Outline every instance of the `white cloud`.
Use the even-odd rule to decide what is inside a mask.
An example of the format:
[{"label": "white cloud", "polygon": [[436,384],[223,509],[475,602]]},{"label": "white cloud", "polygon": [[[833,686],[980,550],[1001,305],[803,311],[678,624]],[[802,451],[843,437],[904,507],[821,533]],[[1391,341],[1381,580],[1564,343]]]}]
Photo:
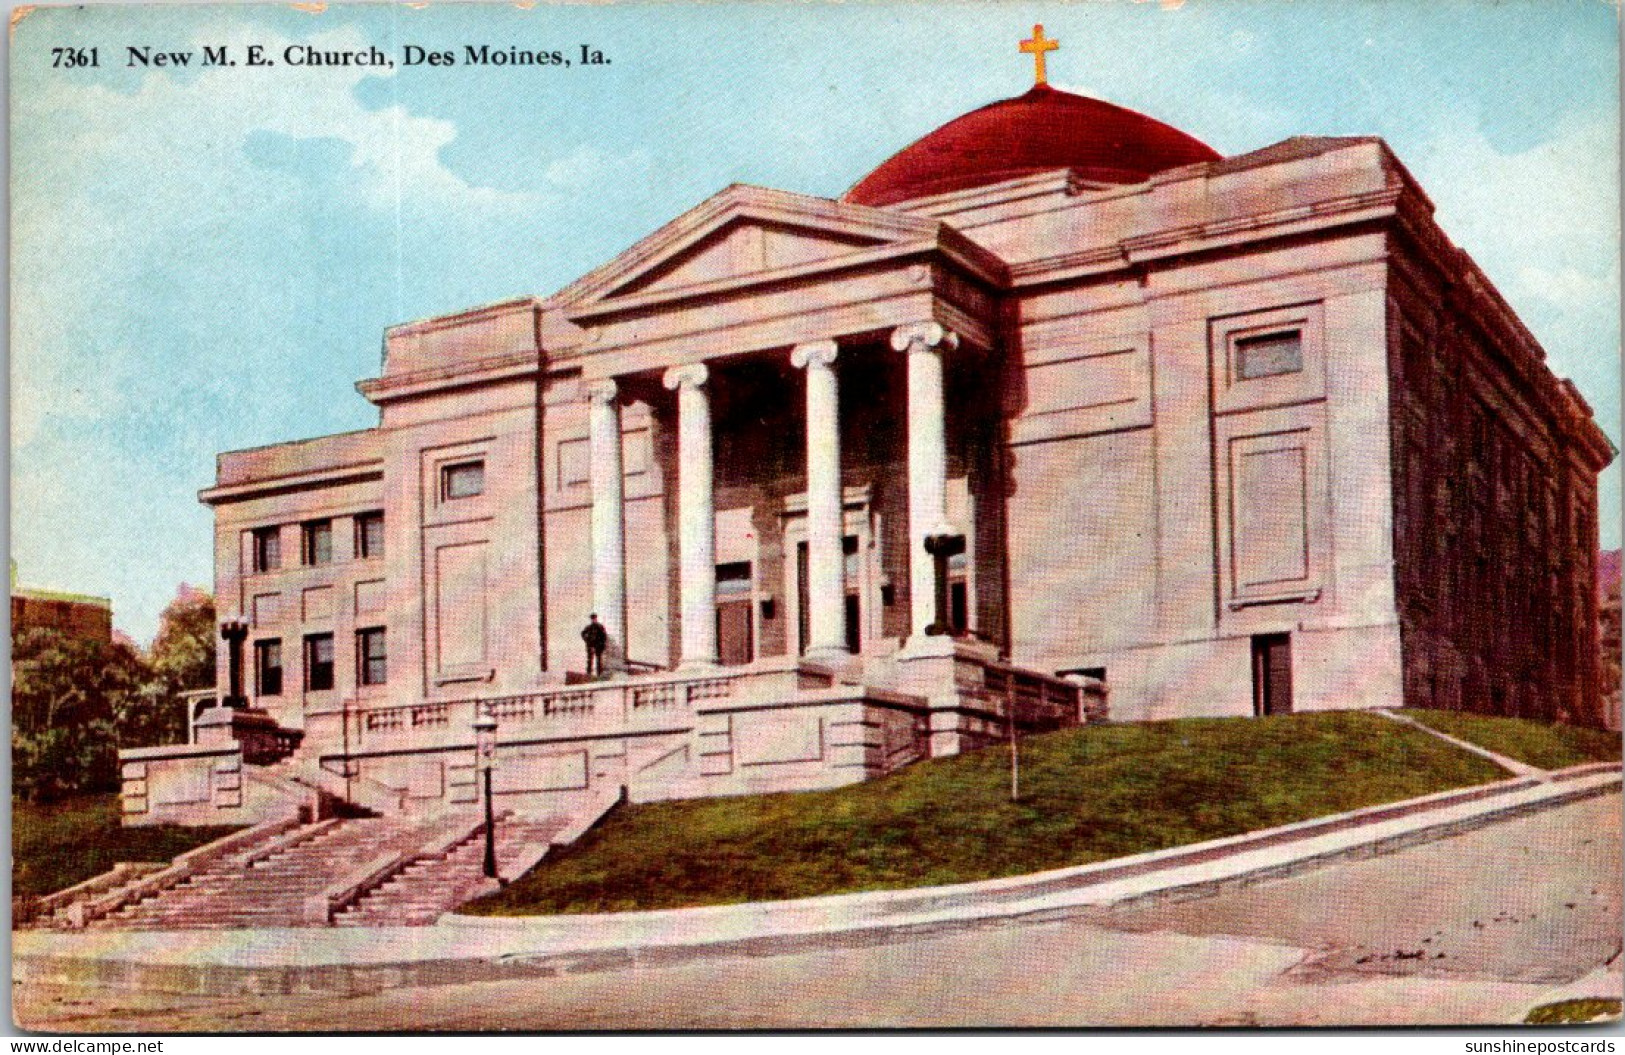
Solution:
[{"label": "white cloud", "polygon": [[1611,117],[1568,117],[1545,142],[1522,152],[1502,153],[1475,127],[1450,126],[1433,137],[1421,151],[1405,159],[1436,202],[1439,222],[1498,281],[1517,286],[1522,274],[1560,274],[1568,270],[1595,279],[1605,279],[1618,258],[1618,130]]},{"label": "white cloud", "polygon": [[1558,308],[1568,310],[1593,310],[1617,297],[1619,289],[1619,273],[1617,267],[1604,274],[1585,272],[1573,267],[1565,266],[1555,268],[1526,265],[1517,272],[1516,282],[1519,287]]},{"label": "white cloud", "polygon": [[1573,115],[1557,125],[1545,141],[1522,152],[1502,153],[1476,128],[1449,127],[1405,160],[1436,202],[1438,223],[1480,264],[1546,348],[1554,372],[1576,378],[1605,428],[1618,437],[1619,263],[1618,131],[1612,115]]},{"label": "white cloud", "polygon": [[[263,78],[243,68],[148,74],[125,89],[55,77],[14,95],[12,410],[13,547],[27,575],[113,595],[122,625],[144,636],[175,581],[208,577],[210,535],[195,496],[219,447],[322,429],[292,424],[294,402],[315,389],[318,370],[338,370],[339,379],[321,378],[323,415],[330,421],[365,409],[346,388],[353,348],[370,357],[377,337],[332,333],[326,347],[303,347],[299,324],[332,305],[309,303],[310,290],[326,286],[343,305],[347,263],[316,255],[368,230],[417,232],[418,241],[517,226],[545,201],[540,195],[475,186],[444,164],[440,152],[458,136],[455,124],[393,104],[368,111],[355,96],[365,69],[280,67]],[[293,38],[237,21],[195,28],[194,43],[263,44],[276,60]],[[268,132],[300,147],[282,165],[268,165],[245,147]],[[371,43],[354,27],[315,33],[307,41],[321,49],[361,49]],[[393,261],[367,260],[367,269],[386,272]],[[308,141],[330,149],[302,151]]]}]

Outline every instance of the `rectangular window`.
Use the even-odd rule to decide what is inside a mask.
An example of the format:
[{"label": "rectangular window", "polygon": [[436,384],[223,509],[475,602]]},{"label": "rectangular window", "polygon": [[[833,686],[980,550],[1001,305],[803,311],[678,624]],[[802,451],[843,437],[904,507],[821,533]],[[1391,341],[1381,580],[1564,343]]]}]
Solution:
[{"label": "rectangular window", "polygon": [[444,466],[441,470],[441,500],[452,500],[472,497],[482,495],[484,488],[484,461],[471,461]]},{"label": "rectangular window", "polygon": [[360,559],[378,558],[384,556],[384,514],[380,512],[359,514],[355,519],[355,552]]},{"label": "rectangular window", "polygon": [[282,662],[280,648],[281,640],[264,640],[255,643],[256,695],[261,696],[279,696],[282,692]]},{"label": "rectangular window", "polygon": [[718,564],[716,568],[716,593],[723,597],[748,596],[752,591],[753,584],[751,561]]},{"label": "rectangular window", "polygon": [[1238,338],[1235,341],[1235,375],[1238,380],[1248,380],[1301,372],[1303,365],[1301,333],[1297,330],[1292,330]]},{"label": "rectangular window", "polygon": [[331,690],[334,686],[334,639],[331,633],[309,635],[305,639],[306,688],[310,691],[320,691]]},{"label": "rectangular window", "polygon": [[325,519],[302,524],[302,560],[305,565],[318,565],[330,563],[332,559],[332,521]]},{"label": "rectangular window", "polygon": [[280,542],[280,528],[275,526],[255,529],[252,533],[253,569],[257,574],[276,570],[281,567]]},{"label": "rectangular window", "polygon": [[357,631],[357,661],[358,683],[363,686],[386,684],[387,674],[386,636],[384,628],[368,628]]}]

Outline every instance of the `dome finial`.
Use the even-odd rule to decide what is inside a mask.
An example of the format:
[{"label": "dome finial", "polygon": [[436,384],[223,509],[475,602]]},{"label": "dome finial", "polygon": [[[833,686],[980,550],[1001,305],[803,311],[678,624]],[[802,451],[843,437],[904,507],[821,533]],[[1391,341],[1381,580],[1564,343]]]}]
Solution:
[{"label": "dome finial", "polygon": [[1035,85],[1047,85],[1045,53],[1060,48],[1057,40],[1045,38],[1042,24],[1035,24],[1032,38],[1019,43],[1019,51],[1033,55],[1035,63]]}]

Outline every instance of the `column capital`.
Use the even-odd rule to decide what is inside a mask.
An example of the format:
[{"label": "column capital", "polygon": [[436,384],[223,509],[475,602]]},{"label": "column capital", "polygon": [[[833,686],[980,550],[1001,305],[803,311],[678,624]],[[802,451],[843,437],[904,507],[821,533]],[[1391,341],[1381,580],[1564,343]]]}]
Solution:
[{"label": "column capital", "polygon": [[790,359],[793,366],[799,369],[806,369],[813,367],[827,368],[832,366],[838,356],[838,346],[834,340],[821,340],[797,345],[792,350]]},{"label": "column capital", "polygon": [[589,402],[604,404],[612,403],[618,397],[618,384],[610,377],[586,382],[583,387],[584,395]]},{"label": "column capital", "polygon": [[890,344],[894,350],[901,352],[922,352],[954,351],[959,345],[959,334],[945,328],[938,323],[931,321],[900,326],[893,331]]},{"label": "column capital", "polygon": [[664,387],[674,391],[686,386],[698,387],[707,384],[709,373],[707,366],[703,363],[692,363],[667,369],[663,377]]}]

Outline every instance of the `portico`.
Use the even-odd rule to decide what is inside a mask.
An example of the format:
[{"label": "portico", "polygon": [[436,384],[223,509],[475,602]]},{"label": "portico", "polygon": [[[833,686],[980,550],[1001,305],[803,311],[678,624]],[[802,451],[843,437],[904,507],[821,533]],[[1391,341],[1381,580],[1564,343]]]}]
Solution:
[{"label": "portico", "polygon": [[[717,450],[736,439],[715,434],[713,405],[739,363],[767,366],[784,387],[769,389],[776,404],[794,399],[800,410],[799,490],[789,492],[805,511],[796,554],[798,641],[787,641],[783,652],[839,667],[854,658],[850,641],[872,641],[872,652],[920,651],[935,619],[936,569],[923,544],[928,535],[964,533],[949,517],[948,374],[953,357],[992,354],[991,291],[998,278],[996,263],[937,223],[887,216],[866,227],[847,214],[836,224],[816,202],[754,188],[734,187],[694,211],[693,227],[679,220],[588,279],[570,319],[586,330],[581,369],[590,422],[593,598],[613,637],[626,629],[620,606],[627,603],[624,472],[617,440],[623,392],[651,393],[653,378],[671,396],[652,413],[676,438],[673,460],[677,643],[671,666],[690,672],[719,664]],[[896,524],[904,552],[886,555],[906,585],[906,607],[895,637],[851,634],[846,570],[852,541],[843,524],[843,488],[856,482],[843,474],[841,377],[853,362],[897,353],[905,364],[897,390],[862,395],[883,400],[906,430],[895,474],[902,476],[906,502],[878,511]],[[789,507],[781,502],[777,517],[750,515],[747,521],[783,531]],[[820,304],[817,313],[775,319],[779,304]],[[720,239],[736,246],[724,259],[695,247]],[[806,258],[792,267],[771,267],[774,256]],[[859,597],[858,612],[881,600]],[[777,611],[776,600],[751,612]],[[718,315],[739,320],[718,328]],[[886,598],[905,592],[888,583]],[[851,244],[861,228],[865,244]]]},{"label": "portico", "polygon": [[[843,475],[837,340],[826,339],[794,346],[786,356],[793,373],[802,375],[804,490],[786,497],[778,524],[783,531],[791,518],[803,519],[794,543],[805,546],[804,559],[798,558],[794,614],[802,625],[798,650],[810,660],[837,666],[855,657],[849,644],[848,553],[858,540],[846,530]],[[662,386],[676,395],[669,409],[675,419],[676,537],[678,648],[673,667],[695,671],[718,665],[718,518],[712,401],[715,386],[727,383],[728,371],[711,371],[704,362],[692,362],[660,372]],[[936,630],[936,567],[925,546],[927,536],[963,533],[948,517],[948,458],[943,358],[959,347],[957,335],[935,323],[898,327],[887,341],[906,356],[906,392],[896,394],[906,407],[906,509],[887,510],[888,515],[906,517],[908,603],[903,653],[924,649],[923,639]],[[593,604],[614,641],[624,638],[627,589],[624,472],[620,441],[620,384],[604,377],[584,386],[591,425]],[[871,596],[858,602],[866,608],[880,599]],[[862,353],[881,355],[879,348],[862,348]]]}]

